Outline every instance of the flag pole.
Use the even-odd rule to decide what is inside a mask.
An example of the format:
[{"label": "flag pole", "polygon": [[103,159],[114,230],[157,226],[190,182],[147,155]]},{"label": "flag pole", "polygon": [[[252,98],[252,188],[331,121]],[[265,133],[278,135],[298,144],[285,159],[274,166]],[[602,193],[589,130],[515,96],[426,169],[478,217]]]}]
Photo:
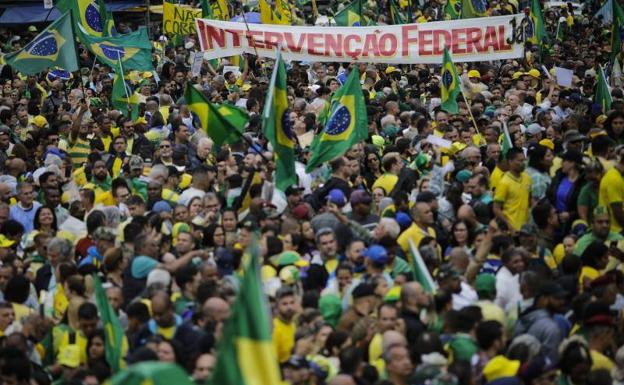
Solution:
[{"label": "flag pole", "polygon": [[127,98],[127,103],[129,107],[131,107],[130,102],[130,96],[128,92],[128,90],[126,86],[124,76],[124,72],[121,59],[120,57],[120,53],[121,52],[117,51],[118,55],[118,60],[121,73],[121,79],[123,83],[124,88]]},{"label": "flag pole", "polygon": [[472,123],[475,128],[476,132],[481,136],[481,140],[484,140],[483,136],[482,136],[475,119],[471,110],[471,105],[466,97],[463,89],[460,84],[460,90],[464,101],[468,107],[469,116]]},{"label": "flag pole", "polygon": [[[246,18],[244,6],[243,5],[241,1],[241,8],[243,20],[247,31],[248,35],[251,36],[251,32],[248,24]],[[256,57],[259,58],[260,56],[258,53],[256,46],[254,42],[253,46]],[[266,73],[265,69],[261,67],[261,71],[266,75]],[[271,9],[271,16],[273,19],[273,12]]]}]

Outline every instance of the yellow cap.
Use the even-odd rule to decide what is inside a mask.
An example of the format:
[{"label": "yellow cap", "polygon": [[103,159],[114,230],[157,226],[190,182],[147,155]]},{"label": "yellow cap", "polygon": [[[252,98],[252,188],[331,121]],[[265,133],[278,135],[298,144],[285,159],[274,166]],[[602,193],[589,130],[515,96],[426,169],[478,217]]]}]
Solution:
[{"label": "yellow cap", "polygon": [[190,185],[192,181],[192,175],[191,175],[187,173],[183,173],[180,178],[180,181],[178,187],[183,190],[190,186]]},{"label": "yellow cap", "polygon": [[554,248],[552,253],[556,263],[559,265],[563,259],[565,255],[565,251],[564,246],[562,243],[558,243]]},{"label": "yellow cap", "polygon": [[134,123],[137,124],[147,124],[147,122],[145,118],[146,117],[138,117],[135,121]]},{"label": "yellow cap", "polygon": [[47,120],[44,116],[40,115],[36,115],[32,120],[32,123],[39,128],[43,128],[48,125],[48,121]]},{"label": "yellow cap", "polygon": [[276,269],[272,266],[268,265],[263,265],[261,268],[261,276],[263,281],[267,281],[272,278],[276,277],[277,275]]},{"label": "yellow cap", "polygon": [[15,241],[13,240],[8,239],[4,234],[0,234],[0,248],[8,248],[14,245]]},{"label": "yellow cap", "polygon": [[471,70],[469,71],[468,72],[468,77],[471,78],[481,78],[480,72],[477,70]]},{"label": "yellow cap", "polygon": [[483,373],[487,381],[490,382],[500,378],[511,377],[516,375],[520,366],[520,361],[516,360],[510,360],[502,355],[498,355],[490,360],[483,369]]},{"label": "yellow cap", "polygon": [[550,151],[554,151],[555,146],[554,145],[553,141],[549,139],[543,139],[539,141],[539,144],[548,148],[552,150]]},{"label": "yellow cap", "polygon": [[390,74],[394,72],[401,72],[397,68],[393,66],[390,66],[386,68],[385,72],[386,74]]},{"label": "yellow cap", "polygon": [[604,124],[607,118],[607,116],[603,114],[602,114],[597,117],[596,118],[596,124]]},{"label": "yellow cap", "polygon": [[142,73],[142,77],[146,79],[148,78],[152,78],[153,77],[153,73],[149,71],[146,71]]},{"label": "yellow cap", "polygon": [[247,83],[246,83],[242,85],[241,89],[246,92],[247,91],[251,89],[251,85]]},{"label": "yellow cap", "polygon": [[465,143],[461,142],[453,142],[451,146],[448,150],[448,154],[451,155],[453,155],[461,151],[467,147],[467,146]]},{"label": "yellow cap", "polygon": [[67,345],[60,350],[57,361],[60,364],[72,368],[77,368],[80,364],[80,347],[75,344]]},{"label": "yellow cap", "polygon": [[534,78],[539,79],[541,76],[541,74],[539,70],[535,69],[530,69],[527,74],[533,77]]},{"label": "yellow cap", "polygon": [[512,79],[514,80],[518,79],[526,73],[519,71],[518,71],[514,73],[513,72]]}]

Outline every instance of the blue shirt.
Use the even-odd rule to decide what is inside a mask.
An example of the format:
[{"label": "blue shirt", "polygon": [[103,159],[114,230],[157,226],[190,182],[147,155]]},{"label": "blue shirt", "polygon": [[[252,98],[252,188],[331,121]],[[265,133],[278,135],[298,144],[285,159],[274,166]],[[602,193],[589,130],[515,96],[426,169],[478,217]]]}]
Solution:
[{"label": "blue shirt", "polygon": [[24,235],[28,234],[33,230],[34,226],[35,213],[36,213],[41,204],[35,201],[33,204],[32,208],[27,210],[22,207],[20,203],[18,203],[10,207],[10,213],[9,218],[18,222],[24,227]]},{"label": "blue shirt", "polygon": [[567,211],[567,202],[569,194],[573,187],[573,183],[569,179],[568,177],[564,177],[561,181],[557,189],[555,205],[557,212],[563,212]]}]

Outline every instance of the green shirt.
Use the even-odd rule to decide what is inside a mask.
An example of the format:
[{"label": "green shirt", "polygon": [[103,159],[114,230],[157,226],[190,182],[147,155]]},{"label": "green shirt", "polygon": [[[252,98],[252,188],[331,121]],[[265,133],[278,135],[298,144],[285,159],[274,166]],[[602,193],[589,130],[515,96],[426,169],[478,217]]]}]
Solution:
[{"label": "green shirt", "polygon": [[[591,231],[578,239],[575,246],[574,253],[576,255],[581,256],[583,252],[584,252],[588,245],[594,241],[604,241],[596,237]],[[603,242],[618,241],[624,239],[624,238],[620,233],[610,232],[607,237],[607,239]]]},{"label": "green shirt", "polygon": [[452,355],[452,362],[460,361],[461,360],[470,362],[474,354],[478,353],[478,347],[473,339],[469,335],[465,334],[456,334],[451,340],[448,345],[448,347]]},{"label": "green shirt", "polygon": [[179,296],[174,303],[174,305],[175,313],[181,316],[185,313],[184,312],[192,307],[194,301],[188,298],[183,295]]},{"label": "green shirt", "polygon": [[581,189],[577,201],[578,206],[584,206],[588,207],[588,222],[591,223],[593,215],[593,210],[597,207],[598,203],[598,192],[592,183],[586,183]]},{"label": "green shirt", "polygon": [[390,274],[393,279],[395,279],[399,274],[404,273],[410,273],[411,269],[409,265],[403,258],[396,256],[394,259],[394,261],[392,266],[392,270]]}]

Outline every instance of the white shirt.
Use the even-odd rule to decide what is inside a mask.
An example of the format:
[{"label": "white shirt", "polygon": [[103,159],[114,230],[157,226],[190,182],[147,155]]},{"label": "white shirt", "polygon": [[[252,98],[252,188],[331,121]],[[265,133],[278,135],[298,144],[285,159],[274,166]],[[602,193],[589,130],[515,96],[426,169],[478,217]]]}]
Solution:
[{"label": "white shirt", "polygon": [[516,304],[522,300],[522,296],[520,290],[519,275],[513,275],[507,267],[503,266],[496,275],[496,287],[497,295],[495,301],[496,304],[505,309],[510,305]]},{"label": "white shirt", "polygon": [[188,204],[192,199],[196,197],[200,197],[202,200],[206,193],[206,192],[199,189],[192,187],[190,187],[181,193],[179,197],[177,203],[182,205],[187,206]]}]

